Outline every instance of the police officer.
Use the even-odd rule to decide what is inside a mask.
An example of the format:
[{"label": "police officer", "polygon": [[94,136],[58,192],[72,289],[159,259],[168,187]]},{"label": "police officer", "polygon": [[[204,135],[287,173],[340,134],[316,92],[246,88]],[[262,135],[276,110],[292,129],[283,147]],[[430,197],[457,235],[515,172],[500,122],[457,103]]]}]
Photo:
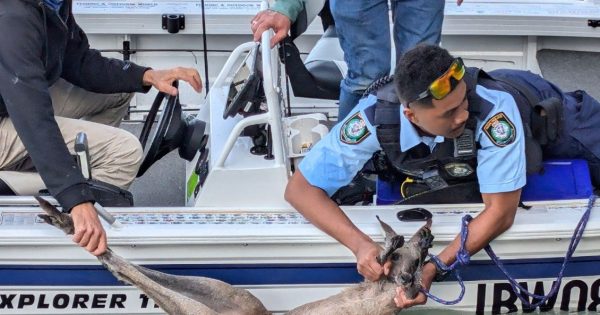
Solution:
[{"label": "police officer", "polygon": [[[201,88],[200,76],[195,69],[178,68],[167,70],[155,70],[119,60],[102,57],[98,51],[90,49],[86,35],[78,26],[72,13],[72,0],[1,0],[0,5],[0,29],[3,35],[0,45],[0,169],[19,171],[34,169],[39,173],[50,193],[58,200],[64,211],[71,213],[75,225],[74,241],[95,255],[102,254],[106,249],[106,236],[93,206],[94,196],[87,181],[83,177],[70,153],[65,141],[73,141],[77,132],[83,131],[88,134],[91,157],[92,171],[96,179],[124,188],[134,179],[142,157],[141,146],[134,136],[121,129],[75,118],[95,116],[97,122],[117,125],[125,106],[97,108],[100,103],[81,97],[82,102],[64,111],[66,103],[71,103],[63,92],[70,89],[69,95],[82,94],[84,90],[72,91],[73,86],[92,92],[104,94],[115,93],[147,92],[152,86],[173,96],[177,91],[171,84],[174,80],[186,80],[198,93]],[[115,103],[126,105],[129,99],[127,95]]]},{"label": "police officer", "polygon": [[[538,151],[554,157],[581,157],[598,164],[600,141],[585,139],[574,141],[584,130],[576,126],[591,127],[590,123],[577,122],[576,108],[581,108],[582,101],[588,102],[588,120],[600,119],[600,105],[583,92],[563,93],[552,84],[529,72],[512,70],[495,71],[488,74],[478,69],[465,67],[461,59],[452,57],[445,49],[430,45],[419,45],[400,59],[395,72],[393,85],[387,85],[379,89],[376,94],[363,98],[345,120],[341,122],[307,154],[290,180],[285,193],[286,200],[315,225],[349,248],[356,255],[358,272],[370,280],[375,280],[388,272],[389,262],[382,267],[375,259],[381,248],[354,225],[329,197],[339,188],[348,184],[375,152],[384,151],[393,171],[414,177],[428,186],[430,191],[437,192],[475,182],[486,208],[470,223],[466,248],[473,255],[512,225],[519,202],[521,189],[525,184],[527,170],[538,171],[542,157],[527,160],[525,151]],[[440,268],[429,262],[423,268],[422,283],[425,289],[429,288],[434,277],[441,274]],[[427,302],[422,292],[413,300],[407,300],[399,287],[395,300],[398,307],[404,308]],[[460,243],[458,237],[440,253],[439,257],[447,266],[453,262]]]}]

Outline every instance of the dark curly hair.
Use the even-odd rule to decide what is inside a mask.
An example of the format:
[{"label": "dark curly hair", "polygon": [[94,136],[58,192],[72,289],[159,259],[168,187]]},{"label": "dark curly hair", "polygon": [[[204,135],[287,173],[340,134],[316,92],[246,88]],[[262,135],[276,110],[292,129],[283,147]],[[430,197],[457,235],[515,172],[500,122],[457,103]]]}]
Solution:
[{"label": "dark curly hair", "polygon": [[[402,103],[406,106],[408,101],[414,100],[418,94],[426,90],[431,83],[445,72],[446,72],[454,60],[447,50],[436,45],[426,44],[420,44],[403,55],[398,62],[394,74],[394,84],[397,93]],[[432,106],[432,98],[428,97],[417,102],[422,105],[428,106]]]}]

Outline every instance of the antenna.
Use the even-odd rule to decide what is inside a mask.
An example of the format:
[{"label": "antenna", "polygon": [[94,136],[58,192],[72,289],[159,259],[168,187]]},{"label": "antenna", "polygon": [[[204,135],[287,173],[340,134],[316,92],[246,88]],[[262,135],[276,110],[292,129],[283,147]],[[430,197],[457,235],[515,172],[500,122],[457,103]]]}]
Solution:
[{"label": "antenna", "polygon": [[209,89],[210,83],[209,85],[208,62],[207,51],[208,53],[207,46],[206,21],[205,20],[205,1],[201,0],[202,12],[202,30],[203,48],[204,60],[205,90],[206,95],[208,95]]}]

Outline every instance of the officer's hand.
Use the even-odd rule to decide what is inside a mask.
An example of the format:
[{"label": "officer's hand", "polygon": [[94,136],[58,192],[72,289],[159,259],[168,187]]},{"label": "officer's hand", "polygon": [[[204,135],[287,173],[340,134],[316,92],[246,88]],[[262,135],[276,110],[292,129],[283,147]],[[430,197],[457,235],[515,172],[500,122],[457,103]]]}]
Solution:
[{"label": "officer's hand", "polygon": [[357,259],[357,271],[367,279],[371,281],[375,281],[379,279],[383,274],[387,274],[392,263],[388,262],[382,267],[377,260],[377,257],[381,251],[381,247],[377,244],[371,241],[365,241],[359,246],[355,252],[355,255]]},{"label": "officer's hand", "polygon": [[254,37],[254,41],[259,41],[263,32],[271,28],[274,30],[275,34],[272,38],[270,43],[272,48],[287,36],[291,26],[291,22],[288,17],[280,13],[270,10],[265,10],[260,12],[252,19],[251,24],[251,28]]},{"label": "officer's hand", "polygon": [[463,2],[463,0],[457,0],[457,5],[460,6]]},{"label": "officer's hand", "polygon": [[87,202],[78,205],[72,208],[71,213],[75,229],[74,232],[73,241],[83,247],[93,255],[98,256],[104,253],[107,248],[106,234],[101,224],[96,211],[92,203]]},{"label": "officer's hand", "polygon": [[[427,297],[423,292],[419,292],[414,299],[408,299],[402,287],[396,287],[396,295],[394,299],[396,306],[402,309],[408,308],[417,305],[421,305],[427,303]],[[436,273],[436,269],[433,263],[426,263],[423,267],[421,278],[421,285],[424,290],[429,291],[431,285]]]},{"label": "officer's hand", "polygon": [[160,91],[172,95],[177,95],[178,90],[171,84],[176,80],[183,80],[189,83],[196,92],[200,93],[202,89],[202,82],[199,74],[196,69],[190,68],[177,67],[172,69],[162,70],[147,70],[143,76],[143,84],[147,86],[151,85]]}]

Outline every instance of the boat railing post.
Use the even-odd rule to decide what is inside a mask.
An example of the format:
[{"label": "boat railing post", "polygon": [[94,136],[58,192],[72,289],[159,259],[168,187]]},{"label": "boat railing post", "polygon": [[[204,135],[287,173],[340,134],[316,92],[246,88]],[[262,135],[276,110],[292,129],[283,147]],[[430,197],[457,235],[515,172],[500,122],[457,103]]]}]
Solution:
[{"label": "boat railing post", "polygon": [[[282,121],[280,95],[281,89],[279,84],[280,82],[278,74],[278,62],[276,48],[271,50],[270,43],[272,35],[272,31],[270,29],[262,33],[261,44],[262,55],[263,75],[263,86],[266,98],[268,111],[268,119],[271,126],[273,150],[275,157],[275,165],[281,165],[284,163],[283,154]],[[265,5],[266,1],[263,1],[262,5]]]},{"label": "boat railing post", "polygon": [[[271,126],[272,140],[274,158],[274,166],[279,166],[284,164],[284,159],[282,121],[280,99],[280,90],[277,66],[278,68],[276,49],[270,49],[270,42],[273,32],[269,29],[262,34],[261,43],[261,50],[263,82],[263,87],[265,94],[267,106],[267,113],[248,117],[241,120],[235,125],[228,137],[214,168],[224,168],[224,164],[243,128],[252,125],[266,123]],[[223,71],[215,83],[216,87],[223,81],[222,74],[229,71]],[[263,1],[261,5],[262,10],[268,8],[267,2]],[[230,58],[226,64],[225,70],[231,60],[235,60],[238,58]],[[255,43],[246,43],[250,45]]]},{"label": "boat railing post", "polygon": [[[230,71],[239,59],[242,54],[247,52],[256,46],[256,42],[247,42],[240,45],[233,50],[230,57],[227,60],[223,67],[223,70],[221,71],[213,84],[214,88],[215,87],[221,86],[226,78],[230,75]],[[209,93],[213,93],[212,91]]]},{"label": "boat railing post", "polygon": [[214,166],[214,168],[224,168],[224,164],[236,141],[239,136],[245,127],[252,125],[260,124],[264,123],[268,123],[269,117],[266,112],[265,114],[262,114],[248,117],[241,120],[236,124],[229,135],[220,155],[217,161]]}]

